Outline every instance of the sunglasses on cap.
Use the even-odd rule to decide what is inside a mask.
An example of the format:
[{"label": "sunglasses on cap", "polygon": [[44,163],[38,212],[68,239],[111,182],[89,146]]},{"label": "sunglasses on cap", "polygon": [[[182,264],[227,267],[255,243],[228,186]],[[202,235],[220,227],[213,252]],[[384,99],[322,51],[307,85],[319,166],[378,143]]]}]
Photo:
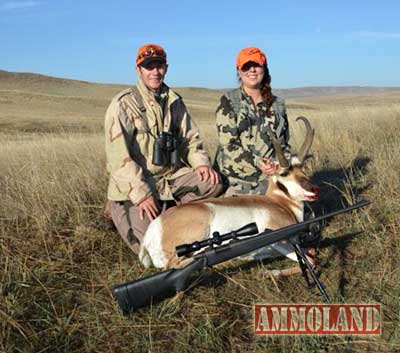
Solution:
[{"label": "sunglasses on cap", "polygon": [[166,56],[165,52],[163,50],[159,50],[154,48],[150,48],[148,49],[139,55],[137,59],[144,59],[150,57],[158,57],[165,58]]}]

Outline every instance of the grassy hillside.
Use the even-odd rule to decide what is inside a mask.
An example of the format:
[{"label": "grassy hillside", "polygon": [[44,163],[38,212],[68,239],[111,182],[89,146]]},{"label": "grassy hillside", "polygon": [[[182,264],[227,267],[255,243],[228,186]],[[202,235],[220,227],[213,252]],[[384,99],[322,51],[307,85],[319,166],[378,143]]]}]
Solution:
[{"label": "grassy hillside", "polygon": [[124,85],[100,84],[82,81],[58,78],[44,75],[29,73],[14,73],[0,70],[0,90],[3,91],[5,90],[29,92],[41,94],[50,94],[60,96],[77,96],[101,99],[107,99],[112,96],[117,92],[127,87]]},{"label": "grassy hillside", "polygon": [[[103,88],[80,82],[64,82],[64,88],[54,81],[42,85],[34,80],[28,85],[2,86],[0,78],[0,189],[2,193],[0,207],[0,352],[318,352],[400,352],[400,276],[399,205],[400,191],[400,140],[397,132],[400,127],[400,95],[398,91],[389,92],[289,99],[289,113],[293,145],[298,146],[303,136],[302,124],[295,124],[294,117],[301,115],[307,116],[317,131],[313,148],[315,159],[311,172],[314,180],[322,189],[321,198],[314,206],[317,212],[333,210],[363,198],[371,200],[373,205],[362,211],[337,217],[326,228],[320,254],[320,278],[326,285],[334,303],[381,303],[383,312],[383,334],[379,337],[256,337],[253,333],[253,303],[320,303],[321,299],[316,289],[307,289],[302,278],[297,276],[281,281],[272,281],[269,270],[285,268],[290,263],[283,259],[260,263],[234,264],[205,272],[197,282],[180,300],[163,302],[125,318],[121,315],[111,293],[112,285],[151,274],[154,270],[145,270],[115,232],[105,227],[101,217],[107,182],[102,130],[103,111],[112,95],[122,87],[107,86]],[[213,111],[220,92],[205,89],[185,88],[180,90],[200,127],[208,149],[213,153],[216,144]]]}]

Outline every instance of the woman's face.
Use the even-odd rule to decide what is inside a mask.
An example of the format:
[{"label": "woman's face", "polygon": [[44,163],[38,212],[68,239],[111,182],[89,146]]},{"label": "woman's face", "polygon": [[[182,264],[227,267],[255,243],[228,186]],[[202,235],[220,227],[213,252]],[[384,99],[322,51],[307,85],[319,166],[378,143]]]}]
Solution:
[{"label": "woman's face", "polygon": [[241,69],[238,70],[239,78],[240,78],[242,83],[245,87],[254,89],[256,88],[260,88],[265,72],[264,67],[254,62],[247,62],[247,63],[243,65]]}]

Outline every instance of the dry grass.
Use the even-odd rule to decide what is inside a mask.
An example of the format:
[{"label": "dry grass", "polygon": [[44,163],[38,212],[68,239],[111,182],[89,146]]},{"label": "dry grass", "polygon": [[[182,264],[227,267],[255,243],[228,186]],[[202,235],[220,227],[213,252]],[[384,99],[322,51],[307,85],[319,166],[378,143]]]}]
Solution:
[{"label": "dry grass", "polygon": [[[395,352],[400,350],[399,258],[400,254],[399,227],[399,202],[400,142],[397,131],[400,126],[400,104],[375,99],[375,104],[367,106],[353,99],[350,105],[346,97],[344,104],[292,101],[289,113],[291,117],[302,115],[309,117],[317,132],[314,147],[316,157],[313,168],[314,178],[323,190],[323,196],[316,209],[334,209],[360,198],[370,199],[373,203],[367,210],[336,218],[325,230],[325,245],[321,250],[322,279],[326,284],[334,302],[360,303],[364,302],[381,303],[383,307],[383,333],[381,337],[278,337],[266,338],[254,336],[252,330],[252,306],[254,302],[321,302],[317,291],[306,288],[300,276],[273,284],[266,270],[284,267],[288,262],[282,260],[257,264],[237,265],[205,272],[194,288],[181,300],[174,303],[167,301],[127,317],[121,316],[109,290],[112,285],[147,275],[153,271],[143,270],[135,256],[131,254],[115,232],[104,228],[100,216],[107,184],[102,134],[95,129],[87,133],[63,129],[61,133],[33,133],[17,134],[10,128],[9,133],[0,135],[0,186],[2,193],[0,204],[0,351],[9,352],[343,352]],[[191,96],[188,104],[206,138],[208,149],[214,152],[216,143],[213,116],[217,95],[207,98],[205,105]],[[291,120],[294,146],[302,139],[302,126]],[[94,123],[101,127],[102,116]],[[82,115],[81,124],[85,127],[86,121]]]}]

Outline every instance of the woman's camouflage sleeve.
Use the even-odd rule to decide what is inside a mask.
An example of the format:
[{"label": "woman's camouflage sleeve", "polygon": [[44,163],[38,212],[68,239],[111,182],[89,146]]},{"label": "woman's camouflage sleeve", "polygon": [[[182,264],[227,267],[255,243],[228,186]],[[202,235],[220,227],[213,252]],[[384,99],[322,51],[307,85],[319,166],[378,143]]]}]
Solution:
[{"label": "woman's camouflage sleeve", "polygon": [[243,151],[243,147],[240,139],[239,130],[237,124],[237,118],[234,112],[230,102],[228,98],[224,95],[221,99],[216,111],[216,119],[217,131],[219,140],[219,144],[223,151],[224,155],[224,160],[235,160]]}]

